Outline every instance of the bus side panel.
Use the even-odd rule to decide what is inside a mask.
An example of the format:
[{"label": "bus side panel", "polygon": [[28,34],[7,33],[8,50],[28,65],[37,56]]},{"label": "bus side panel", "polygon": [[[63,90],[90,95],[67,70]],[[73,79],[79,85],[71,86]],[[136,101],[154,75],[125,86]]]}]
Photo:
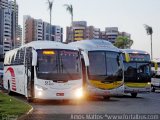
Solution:
[{"label": "bus side panel", "polygon": [[9,66],[4,66],[4,72],[3,81],[3,85],[6,90],[8,90],[8,81],[11,81],[11,76],[9,72],[6,72]]},{"label": "bus side panel", "polygon": [[8,84],[10,85],[10,89],[11,91],[19,93],[24,95],[24,76],[23,78],[24,74],[24,66],[22,65],[19,65],[15,66],[5,66],[4,69],[4,83],[3,81],[4,85],[4,87],[7,91],[9,86],[8,85]]},{"label": "bus side panel", "polygon": [[18,66],[14,66],[16,78],[17,88],[17,92],[24,95],[25,94],[24,87],[24,73],[25,75],[24,70],[24,65],[16,65]]}]

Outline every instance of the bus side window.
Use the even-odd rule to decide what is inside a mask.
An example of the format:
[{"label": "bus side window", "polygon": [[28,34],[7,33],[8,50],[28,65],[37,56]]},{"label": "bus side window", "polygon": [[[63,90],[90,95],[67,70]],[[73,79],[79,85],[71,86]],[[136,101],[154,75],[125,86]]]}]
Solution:
[{"label": "bus side window", "polygon": [[25,49],[23,47],[20,51],[20,62],[19,60],[20,64],[22,64],[23,66],[24,62],[24,53]]},{"label": "bus side window", "polygon": [[14,65],[14,61],[15,57],[14,58],[15,55],[11,56],[10,57],[10,64],[13,65]]},{"label": "bus side window", "polygon": [[15,55],[16,56],[14,61],[13,64],[16,65],[18,64],[19,66],[20,57],[19,59],[20,55],[19,57],[20,51],[19,49]]}]

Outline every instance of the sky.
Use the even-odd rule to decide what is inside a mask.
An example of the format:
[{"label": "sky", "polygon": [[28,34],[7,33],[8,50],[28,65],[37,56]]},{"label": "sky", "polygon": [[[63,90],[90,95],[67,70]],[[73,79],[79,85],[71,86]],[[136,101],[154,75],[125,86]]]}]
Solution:
[{"label": "sky", "polygon": [[[87,26],[92,25],[96,27],[101,29],[101,31],[105,31],[105,27],[118,27],[119,31],[122,32],[126,32],[131,34],[131,38],[134,42],[131,48],[135,49],[144,50],[150,53],[151,49],[151,45],[150,36],[148,36],[144,27],[144,23],[152,27],[153,31],[153,58],[160,58],[160,13],[159,15],[160,7],[160,0],[54,0],[53,6],[52,19],[52,23],[55,25],[59,25],[64,28],[64,32],[67,25],[68,26],[69,26],[71,22],[71,18],[69,13],[65,10],[64,4],[72,4],[73,6],[74,20],[77,21],[87,21]],[[37,19],[41,19],[44,21],[49,22],[49,12],[48,7],[47,0],[17,0],[17,2],[19,6],[19,24],[23,26],[23,15],[29,15],[34,18]]]}]

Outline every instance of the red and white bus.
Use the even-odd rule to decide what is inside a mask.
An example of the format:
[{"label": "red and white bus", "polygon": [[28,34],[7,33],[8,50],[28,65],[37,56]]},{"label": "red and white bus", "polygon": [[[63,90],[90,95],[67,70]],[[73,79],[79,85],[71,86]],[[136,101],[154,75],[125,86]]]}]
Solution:
[{"label": "red and white bus", "polygon": [[58,42],[48,41],[35,41],[30,43],[29,43],[17,49],[12,50],[6,53],[4,61],[4,80],[3,84],[5,89],[7,89],[9,94],[13,93],[14,92],[24,95],[28,98],[28,101],[32,101],[35,99],[44,99],[44,100],[48,99],[52,100],[73,99],[78,99],[82,98],[83,94],[83,90],[82,88],[83,84],[82,77],[81,60],[81,56],[80,51],[76,48],[69,45]]}]

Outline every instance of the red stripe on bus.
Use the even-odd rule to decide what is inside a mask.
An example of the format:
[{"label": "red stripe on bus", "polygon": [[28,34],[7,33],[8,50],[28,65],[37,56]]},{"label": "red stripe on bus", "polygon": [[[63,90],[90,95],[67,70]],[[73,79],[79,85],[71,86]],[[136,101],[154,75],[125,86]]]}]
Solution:
[{"label": "red stripe on bus", "polygon": [[16,82],[14,70],[12,67],[9,67],[6,71],[5,73],[9,71],[11,75],[12,79],[12,90],[16,91]]}]

